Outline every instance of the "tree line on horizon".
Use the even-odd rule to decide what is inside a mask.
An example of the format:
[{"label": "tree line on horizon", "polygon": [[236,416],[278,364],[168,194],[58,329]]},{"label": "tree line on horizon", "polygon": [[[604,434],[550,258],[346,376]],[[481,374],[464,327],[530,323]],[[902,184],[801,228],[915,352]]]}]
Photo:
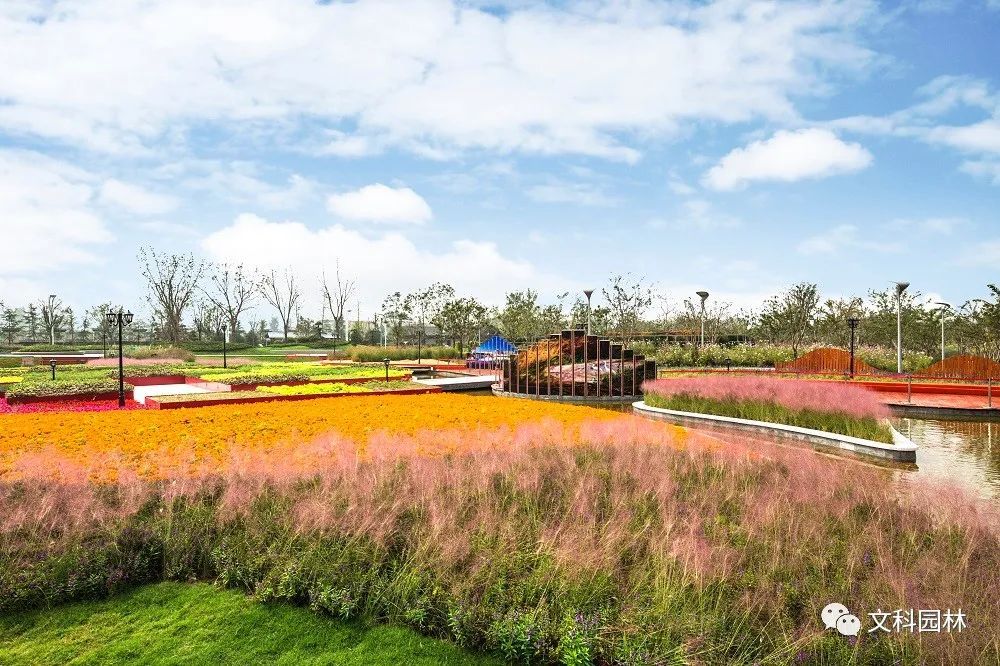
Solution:
[{"label": "tree line on horizon", "polygon": [[[210,264],[191,255],[171,254],[144,248],[138,254],[152,316],[135,320],[125,335],[131,343],[160,342],[173,345],[196,341],[220,341],[226,330],[231,341],[252,345],[265,343],[274,331],[284,340],[310,339],[359,344],[450,344],[464,351],[495,332],[521,344],[567,328],[586,328],[589,310],[584,295],[556,294],[554,302],[542,303],[535,289],[508,292],[502,306],[489,307],[474,296],[460,296],[450,284],[436,283],[409,293],[397,291],[387,295],[373,320],[350,322],[348,306],[357,295],[360,285],[335,262],[331,271],[312,278],[322,295],[322,311],[314,318],[303,312],[301,294],[306,278],[292,267],[262,271],[243,265]],[[763,302],[757,309],[736,309],[731,303],[709,298],[704,311],[705,343],[764,342],[790,346],[796,357],[803,348],[818,345],[846,347],[850,339],[849,318],[859,318],[856,341],[860,346],[895,347],[897,305],[902,315],[905,348],[935,356],[940,353],[940,327],[944,317],[949,350],[1000,358],[1000,287],[987,285],[989,299],[974,299],[947,309],[938,307],[917,291],[905,291],[897,298],[896,289],[870,290],[865,297],[824,298],[815,283],[799,282]],[[634,275],[612,275],[589,312],[591,332],[628,341],[644,340],[656,344],[697,342],[700,337],[702,313],[700,300],[685,297],[677,307],[654,284]],[[55,296],[18,306],[0,301],[0,340],[8,347],[19,343],[78,344],[100,342],[112,332],[104,314],[119,307],[110,301],[77,311]],[[267,306],[275,316],[260,317],[260,306]]]}]

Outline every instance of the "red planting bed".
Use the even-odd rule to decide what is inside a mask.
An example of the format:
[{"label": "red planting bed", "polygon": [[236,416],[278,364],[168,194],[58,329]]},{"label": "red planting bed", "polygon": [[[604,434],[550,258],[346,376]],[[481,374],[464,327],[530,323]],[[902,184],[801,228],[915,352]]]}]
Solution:
[{"label": "red planting bed", "polygon": [[[10,405],[71,402],[84,402],[117,401],[118,397],[118,391],[106,392],[85,394],[63,395],[35,396],[10,396],[6,397],[6,402]],[[132,400],[133,396],[131,390],[125,390],[125,396],[126,400]]]},{"label": "red planting bed", "polygon": [[131,410],[139,410],[146,409],[146,406],[127,398],[125,408],[118,408],[117,394],[113,400],[101,400],[63,399],[44,402],[18,403],[10,404],[5,398],[0,398],[0,414],[15,413],[66,412],[116,411],[120,409]]}]

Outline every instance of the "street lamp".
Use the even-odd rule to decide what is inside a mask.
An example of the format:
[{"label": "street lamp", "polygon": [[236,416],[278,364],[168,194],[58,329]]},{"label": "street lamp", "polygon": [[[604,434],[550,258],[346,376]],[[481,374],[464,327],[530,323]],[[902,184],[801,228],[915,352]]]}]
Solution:
[{"label": "street lamp", "polygon": [[699,291],[695,293],[701,298],[701,327],[700,346],[703,347],[705,340],[705,303],[710,294],[706,291]]},{"label": "street lamp", "polygon": [[120,308],[118,312],[108,311],[106,316],[109,326],[117,326],[118,330],[119,387],[119,398],[118,403],[120,408],[125,406],[124,378],[123,371],[123,327],[131,324],[133,319],[133,313],[124,311]]},{"label": "street lamp", "polygon": [[902,339],[901,316],[901,307],[902,295],[911,284],[907,282],[896,282],[897,318],[897,374],[902,374],[903,369],[902,358]]},{"label": "street lamp", "polygon": [[856,317],[850,317],[847,321],[851,331],[850,344],[850,377],[854,379],[855,373],[855,334],[860,320]]},{"label": "street lamp", "polygon": [[387,383],[389,379],[389,377],[390,359],[386,357],[386,358],[383,359],[383,363],[385,368],[385,379]]},{"label": "street lamp", "polygon": [[594,291],[593,289],[583,290],[587,300],[587,309],[586,332],[587,336],[591,336],[591,298]]},{"label": "street lamp", "polygon": [[947,312],[952,309],[952,305],[946,302],[936,302],[936,305],[940,306],[941,326],[941,361],[945,361],[945,319]]}]

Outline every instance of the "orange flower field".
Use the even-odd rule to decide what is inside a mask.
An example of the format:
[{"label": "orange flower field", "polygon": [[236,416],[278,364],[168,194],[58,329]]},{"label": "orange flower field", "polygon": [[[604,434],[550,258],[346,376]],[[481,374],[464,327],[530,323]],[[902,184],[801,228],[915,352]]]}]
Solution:
[{"label": "orange flower field", "polygon": [[[578,442],[584,427],[612,421],[638,421],[637,417],[594,408],[520,400],[489,401],[474,397],[443,394],[408,396],[361,396],[347,400],[321,399],[299,402],[248,404],[165,411],[89,412],[10,414],[0,417],[0,479],[28,476],[68,475],[67,468],[84,469],[92,477],[114,478],[122,470],[130,470],[146,478],[158,478],[207,474],[233,467],[233,461],[248,455],[273,459],[295,457],[307,449],[315,455],[316,442],[352,443],[360,453],[405,445],[419,453],[438,454],[461,451],[474,442],[481,446],[501,446],[529,426],[545,431],[547,440],[555,442]],[[645,426],[671,430],[675,440],[686,433],[683,429],[659,424]]]}]

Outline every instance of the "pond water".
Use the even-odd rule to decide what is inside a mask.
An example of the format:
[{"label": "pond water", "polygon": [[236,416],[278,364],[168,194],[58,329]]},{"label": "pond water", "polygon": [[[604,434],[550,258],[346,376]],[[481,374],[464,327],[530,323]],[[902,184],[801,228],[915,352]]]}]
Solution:
[{"label": "pond water", "polygon": [[1000,500],[1000,421],[955,421],[900,418],[894,420],[896,428],[920,447],[917,453],[917,470],[904,472],[903,474],[953,482],[985,498]]},{"label": "pond water", "polygon": [[[896,428],[918,445],[917,465],[900,466],[899,475],[908,478],[924,478],[956,483],[982,498],[1000,500],[1000,421],[962,421],[897,418],[892,420]],[[589,406],[626,412],[632,412],[631,404],[594,404]],[[490,390],[462,392],[466,395],[493,396]]]}]

